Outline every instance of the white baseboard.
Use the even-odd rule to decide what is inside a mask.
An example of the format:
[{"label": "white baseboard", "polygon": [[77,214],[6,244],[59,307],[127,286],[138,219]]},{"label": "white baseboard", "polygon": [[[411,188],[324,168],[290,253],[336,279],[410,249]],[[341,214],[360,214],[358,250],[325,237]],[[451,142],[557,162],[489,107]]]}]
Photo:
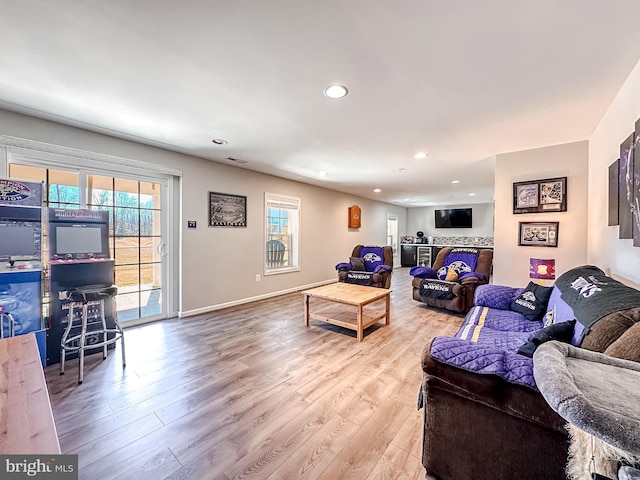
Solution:
[{"label": "white baseboard", "polygon": [[278,291],[252,297],[237,300],[216,305],[208,306],[196,309],[178,312],[178,317],[183,318],[202,314],[234,306],[245,304],[286,294],[300,291],[328,284],[336,282],[338,280],[334,278],[334,279],[322,281],[307,285],[294,287],[286,290]]}]

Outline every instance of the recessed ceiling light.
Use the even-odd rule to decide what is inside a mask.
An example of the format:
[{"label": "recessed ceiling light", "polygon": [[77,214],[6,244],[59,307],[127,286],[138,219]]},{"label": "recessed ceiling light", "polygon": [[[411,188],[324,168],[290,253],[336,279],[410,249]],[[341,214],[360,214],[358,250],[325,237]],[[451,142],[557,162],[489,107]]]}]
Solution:
[{"label": "recessed ceiling light", "polygon": [[460,180],[452,180],[451,183],[453,184],[457,184],[461,182]]},{"label": "recessed ceiling light", "polygon": [[380,193],[381,191],[381,189],[379,188],[375,188],[373,191],[376,193]]},{"label": "recessed ceiling light", "polygon": [[215,138],[211,141],[215,144],[220,145],[226,145],[228,142],[226,140],[219,138]]},{"label": "recessed ceiling light", "polygon": [[474,193],[470,193],[467,195],[471,196],[475,196],[476,194]]},{"label": "recessed ceiling light", "polygon": [[324,93],[327,97],[335,99],[341,98],[347,95],[348,91],[346,87],[342,85],[334,84],[329,86],[325,88]]},{"label": "recessed ceiling light", "polygon": [[318,174],[320,177],[325,177],[329,174],[327,172],[323,170],[324,171],[319,171]]},{"label": "recessed ceiling light", "polygon": [[429,154],[422,152],[420,152],[416,154],[415,153],[414,158],[419,159],[423,159],[427,157],[428,155]]}]

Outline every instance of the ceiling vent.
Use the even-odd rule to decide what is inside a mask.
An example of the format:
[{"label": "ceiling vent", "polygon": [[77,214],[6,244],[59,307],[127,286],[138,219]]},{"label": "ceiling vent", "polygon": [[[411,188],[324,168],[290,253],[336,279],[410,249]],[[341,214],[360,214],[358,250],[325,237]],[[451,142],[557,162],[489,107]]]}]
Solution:
[{"label": "ceiling vent", "polygon": [[244,164],[248,163],[248,161],[234,158],[230,157],[227,157],[226,159],[233,162],[240,164]]}]

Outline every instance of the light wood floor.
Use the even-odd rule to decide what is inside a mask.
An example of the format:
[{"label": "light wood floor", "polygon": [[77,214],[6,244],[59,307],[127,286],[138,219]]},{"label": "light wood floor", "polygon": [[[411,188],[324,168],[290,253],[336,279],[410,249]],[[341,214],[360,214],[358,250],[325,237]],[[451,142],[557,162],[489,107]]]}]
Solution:
[{"label": "light wood floor", "polygon": [[217,480],[243,478],[262,479],[424,479],[425,473],[420,461],[422,413],[415,408],[421,379],[420,353],[433,336],[455,334],[463,318],[433,310],[411,299],[409,268],[396,268],[393,276],[390,326],[382,322],[367,329],[363,343],[356,342],[355,332],[316,321],[305,327],[302,294],[296,293],[184,319],[175,319],[125,330],[127,366],[123,371],[119,351],[111,352],[104,362],[99,354],[86,357],[84,384],[77,386],[77,361],[70,361],[63,376],[58,375],[58,365],[47,367],[45,371],[62,452],[79,454],[80,479],[172,479]]}]

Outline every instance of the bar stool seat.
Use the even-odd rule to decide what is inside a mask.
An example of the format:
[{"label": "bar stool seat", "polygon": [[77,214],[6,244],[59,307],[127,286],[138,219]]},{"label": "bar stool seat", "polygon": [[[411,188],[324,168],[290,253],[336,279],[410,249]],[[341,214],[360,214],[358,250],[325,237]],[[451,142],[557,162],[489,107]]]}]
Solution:
[{"label": "bar stool seat", "polygon": [[[0,338],[13,337],[15,333],[15,320],[12,312],[16,310],[19,302],[17,298],[9,295],[0,296]],[[4,330],[5,319],[7,320],[8,326],[8,335],[5,335],[5,328]]]},{"label": "bar stool seat", "polygon": [[[114,305],[113,312],[114,328],[107,328],[104,305],[105,300],[113,299],[114,303],[117,292],[117,285],[86,285],[77,287],[68,291],[64,302],[69,304],[68,322],[61,340],[61,358],[60,375],[64,374],[66,352],[78,351],[79,363],[79,371],[78,384],[83,382],[84,359],[85,351],[99,347],[103,347],[103,359],[107,358],[108,346],[120,340],[121,344],[123,369],[126,365],[123,329],[117,320],[117,310]],[[102,335],[102,342],[87,344],[88,335]],[[82,309],[80,317],[74,321],[75,308],[79,308],[77,304],[81,304]],[[90,316],[89,311],[89,304],[97,306],[97,312]],[[80,331],[76,334],[69,336],[73,327],[79,327]],[[108,339],[109,335],[114,336]]]}]

